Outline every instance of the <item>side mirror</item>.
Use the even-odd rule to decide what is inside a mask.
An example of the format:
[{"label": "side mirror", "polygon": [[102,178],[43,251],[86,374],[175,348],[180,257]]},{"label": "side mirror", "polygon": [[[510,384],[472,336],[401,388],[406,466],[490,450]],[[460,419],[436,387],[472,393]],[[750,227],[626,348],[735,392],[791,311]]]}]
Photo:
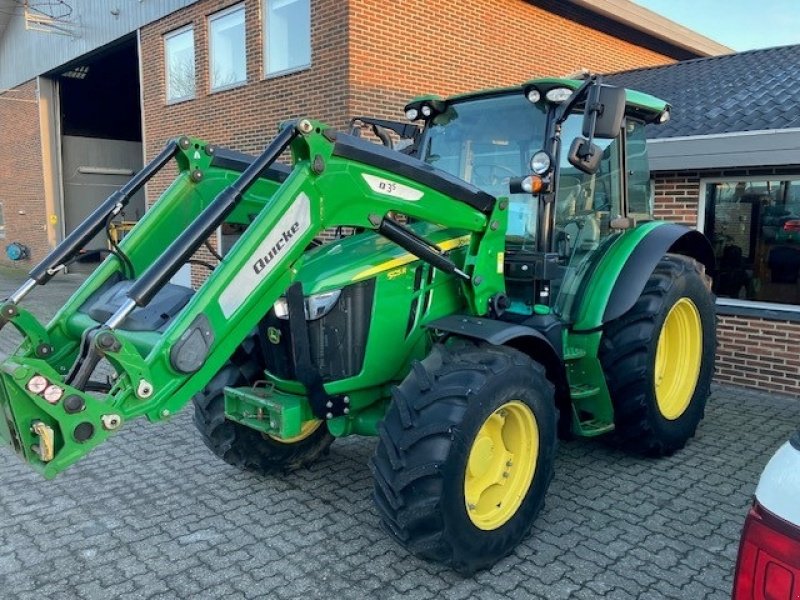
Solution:
[{"label": "side mirror", "polygon": [[613,139],[619,135],[624,116],[626,101],[626,93],[624,88],[606,86],[595,83],[590,91],[584,114],[582,134],[588,138]]},{"label": "side mirror", "polygon": [[591,175],[597,172],[600,166],[602,155],[602,151],[597,145],[589,143],[589,140],[577,136],[571,144],[567,158],[570,164],[585,173]]}]

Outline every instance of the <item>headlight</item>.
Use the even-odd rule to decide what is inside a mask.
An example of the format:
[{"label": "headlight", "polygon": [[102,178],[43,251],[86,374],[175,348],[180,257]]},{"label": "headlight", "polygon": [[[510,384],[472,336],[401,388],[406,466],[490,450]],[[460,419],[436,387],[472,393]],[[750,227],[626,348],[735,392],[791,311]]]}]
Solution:
[{"label": "headlight", "polygon": [[527,92],[526,96],[529,102],[534,103],[540,102],[541,96],[540,92],[536,88],[532,88]]},{"label": "headlight", "polygon": [[[304,299],[304,310],[306,319],[311,321],[319,319],[325,316],[333,310],[341,295],[341,290],[334,290],[320,293],[309,296]],[[289,318],[288,304],[285,298],[281,297],[275,303],[273,307],[276,316],[280,319],[285,320]]]},{"label": "headlight", "polygon": [[545,95],[546,99],[551,102],[556,103],[560,103],[566,100],[572,95],[573,91],[569,88],[562,88],[554,88],[549,90]]},{"label": "headlight", "polygon": [[341,294],[341,290],[332,290],[334,291],[320,293],[307,297],[305,301],[305,312],[307,320],[315,320],[321,318],[330,313],[338,301]]},{"label": "headlight", "polygon": [[405,114],[406,118],[410,121],[414,121],[418,119],[419,115],[419,113],[418,109],[414,108],[408,108],[405,112]]},{"label": "headlight", "polygon": [[535,153],[532,157],[530,162],[531,170],[538,175],[544,175],[549,171],[552,165],[552,160],[548,152],[542,150]]}]

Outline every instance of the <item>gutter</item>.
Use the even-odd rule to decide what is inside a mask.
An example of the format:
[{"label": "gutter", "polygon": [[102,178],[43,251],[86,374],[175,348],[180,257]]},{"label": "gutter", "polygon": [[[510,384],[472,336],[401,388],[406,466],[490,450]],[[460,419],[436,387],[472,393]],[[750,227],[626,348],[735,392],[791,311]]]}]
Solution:
[{"label": "gutter", "polygon": [[731,54],[734,50],[656,13],[640,6],[629,0],[566,0],[570,3],[640,31],[655,38],[662,40],[703,57]]},{"label": "gutter", "polygon": [[800,128],[778,129],[652,139],[648,141],[650,168],[652,172],[665,171],[695,171],[709,169],[736,169],[796,165],[800,164]]}]

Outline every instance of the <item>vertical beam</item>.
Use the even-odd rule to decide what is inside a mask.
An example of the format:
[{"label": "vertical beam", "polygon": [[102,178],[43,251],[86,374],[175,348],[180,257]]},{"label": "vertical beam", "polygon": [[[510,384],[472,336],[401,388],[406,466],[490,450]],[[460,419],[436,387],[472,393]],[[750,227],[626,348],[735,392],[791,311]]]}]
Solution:
[{"label": "vertical beam", "polygon": [[[142,165],[146,165],[149,161],[147,154],[147,141],[145,117],[144,104],[144,79],[141,38],[141,29],[136,29],[137,55],[137,68],[139,87],[139,101],[140,123],[142,151]],[[144,188],[145,204],[145,212],[150,206],[148,192],[148,186],[146,183]]]},{"label": "vertical beam", "polygon": [[63,190],[60,134],[61,126],[59,112],[58,83],[53,79],[41,76],[37,78],[37,88],[44,187],[44,199],[46,211],[46,228],[49,248],[52,250],[64,238],[63,219]]}]

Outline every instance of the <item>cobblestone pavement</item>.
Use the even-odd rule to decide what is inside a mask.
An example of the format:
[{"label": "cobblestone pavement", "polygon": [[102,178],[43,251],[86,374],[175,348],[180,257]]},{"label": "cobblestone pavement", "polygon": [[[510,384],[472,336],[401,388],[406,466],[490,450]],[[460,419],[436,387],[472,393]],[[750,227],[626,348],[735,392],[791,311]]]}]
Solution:
[{"label": "cobblestone pavement", "polygon": [[[800,401],[726,387],[715,387],[704,423],[685,450],[668,459],[648,460],[626,456],[595,441],[580,440],[561,444],[547,504],[528,539],[490,571],[466,579],[405,554],[380,531],[370,497],[372,482],[367,464],[375,441],[355,438],[335,442],[330,455],[306,471],[267,479],[236,470],[210,455],[191,424],[191,407],[167,424],[130,423],[116,437],[54,481],[44,481],[4,448],[0,453],[0,598],[393,598],[728,598],[741,525],[759,474],[771,454],[800,423]],[[41,314],[54,312],[78,281],[68,276],[37,292],[28,304]],[[0,270],[0,298],[18,283],[18,276]]]}]

